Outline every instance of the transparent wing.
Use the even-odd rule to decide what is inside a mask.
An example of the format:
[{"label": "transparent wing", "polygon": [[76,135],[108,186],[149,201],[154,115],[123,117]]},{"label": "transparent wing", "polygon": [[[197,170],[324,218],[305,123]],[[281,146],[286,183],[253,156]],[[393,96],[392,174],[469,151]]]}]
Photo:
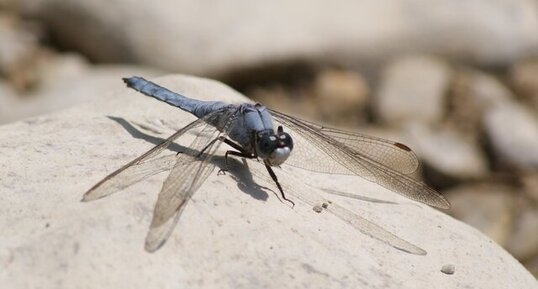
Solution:
[{"label": "transparent wing", "polygon": [[271,110],[272,115],[276,122],[287,128],[295,143],[292,154],[285,164],[317,172],[336,174],[351,174],[359,176],[412,199],[439,208],[447,209],[451,206],[446,199],[436,191],[425,184],[407,175],[418,168],[418,161],[415,155],[404,145],[397,143],[327,128],[297,119],[291,116]]},{"label": "transparent wing", "polygon": [[414,173],[419,168],[419,160],[415,153],[408,147],[401,143],[352,132],[343,131],[333,128],[324,127],[317,125],[319,132],[327,135],[350,148],[360,156],[367,156],[372,160],[391,168],[401,173],[408,174]]},{"label": "transparent wing", "polygon": [[[421,255],[426,255],[426,251],[408,242],[389,232],[383,228],[343,207],[331,202],[327,207],[326,210],[352,226],[354,228],[367,235],[383,242],[395,248],[412,254]],[[313,207],[320,204],[320,202],[330,203],[326,200],[314,193],[309,189],[305,189],[304,184],[291,183],[294,181],[290,178],[286,178],[286,184],[283,184],[287,193]],[[250,170],[252,174],[268,183],[272,183],[272,180],[268,178],[267,174],[255,164],[252,165]]]},{"label": "transparent wing", "polygon": [[[401,143],[380,138],[353,132],[322,126],[318,124],[287,115],[277,111],[271,110],[271,112],[278,121],[281,117],[293,118],[302,124],[317,132],[322,133],[332,138],[342,144],[348,147],[359,156],[366,156],[374,161],[384,165],[404,174],[413,174],[418,168],[420,163],[415,153],[408,147]],[[334,171],[322,166],[316,169],[320,172],[332,173]]]},{"label": "transparent wing", "polygon": [[[219,136],[226,136],[226,132],[235,118],[235,111],[223,109],[210,114],[189,124],[175,133],[163,142],[109,175],[99,182],[84,194],[83,201],[90,201],[104,197],[126,188],[150,176],[167,170],[171,170],[159,194],[154,210],[153,218],[146,239],[145,247],[147,251],[153,252],[162,246],[170,235],[180,216],[181,212],[192,195],[205,181],[215,166],[211,163],[211,159],[221,143]],[[163,152],[188,131],[193,132],[196,136],[190,145],[178,154],[161,155]],[[208,123],[225,123],[223,133]]]},{"label": "transparent wing", "polygon": [[235,118],[234,111],[221,110],[208,119],[204,118],[207,123],[218,123],[215,119],[226,120],[222,132],[210,125],[205,125],[189,147],[194,151],[201,152],[194,156],[187,154],[180,154],[178,159],[164,183],[159,195],[154,210],[153,218],[146,239],[145,249],[150,252],[157,250],[166,242],[192,194],[197,191],[213,170],[215,166],[211,161],[215,153],[222,142],[220,137],[226,137],[229,129]]},{"label": "transparent wing", "polygon": [[187,202],[203,183],[207,178],[215,166],[210,160],[215,149],[219,146],[221,142],[217,141],[211,147],[212,152],[204,153],[200,158],[184,155],[181,161],[177,162],[164,183],[155,206],[153,217],[145,242],[145,249],[149,252],[153,252],[162,247],[172,232]]},{"label": "transparent wing", "polygon": [[188,131],[206,124],[203,119],[198,119],[178,131],[161,143],[122,167],[107,176],[96,184],[83,195],[83,201],[89,201],[101,198],[122,190],[152,175],[171,169],[177,160],[176,155],[160,156],[161,152],[168,148],[174,141]]}]

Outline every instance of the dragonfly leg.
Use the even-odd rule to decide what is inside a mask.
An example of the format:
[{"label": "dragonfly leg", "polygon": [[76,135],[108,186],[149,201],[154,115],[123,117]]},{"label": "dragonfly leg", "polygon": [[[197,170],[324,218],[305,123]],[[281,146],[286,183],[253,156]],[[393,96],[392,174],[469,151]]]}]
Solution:
[{"label": "dragonfly leg", "polygon": [[270,165],[268,165],[265,161],[265,166],[271,177],[276,184],[280,192],[283,199],[291,203],[292,205],[292,209],[295,205],[296,204],[292,201],[288,199],[287,199],[281,186],[278,180],[276,175],[272,169]]},{"label": "dragonfly leg", "polygon": [[248,154],[245,154],[241,152],[234,151],[228,150],[230,151],[226,151],[225,156],[225,168],[221,169],[218,171],[218,175],[223,174],[228,171],[228,155],[231,155],[246,158],[253,158],[253,156]]},{"label": "dragonfly leg", "polygon": [[256,157],[252,154],[248,153],[239,145],[226,138],[221,138],[222,141],[227,144],[233,148],[237,150],[238,151],[234,151],[228,150],[225,154],[225,168],[219,170],[218,174],[225,174],[226,171],[228,171],[228,155],[239,156],[239,157],[248,158],[254,158]]}]

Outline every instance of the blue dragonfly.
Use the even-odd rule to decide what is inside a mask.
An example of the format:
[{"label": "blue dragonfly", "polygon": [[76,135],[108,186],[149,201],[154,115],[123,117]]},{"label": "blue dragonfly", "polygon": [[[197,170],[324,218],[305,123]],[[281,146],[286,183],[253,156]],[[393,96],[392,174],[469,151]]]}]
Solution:
[{"label": "blue dragonfly", "polygon": [[[161,143],[104,178],[84,194],[83,201],[90,201],[110,195],[159,172],[170,170],[159,194],[149,232],[146,238],[145,249],[150,252],[156,251],[166,242],[188,201],[208,177],[215,166],[212,160],[221,144],[227,144],[231,149],[226,151],[224,157],[226,164],[221,172],[227,171],[229,156],[260,160],[278,189],[281,197],[293,207],[295,203],[288,198],[273,169],[284,164],[320,173],[356,175],[412,199],[437,208],[448,209],[451,205],[441,194],[412,176],[419,166],[418,158],[409,147],[401,143],[356,133],[323,126],[276,111],[256,103],[231,104],[218,101],[204,101],[192,99],[169,90],[141,77],[123,78],[128,87],[190,113],[198,118],[179,130]],[[335,204],[331,204],[328,210],[362,232],[406,252],[423,255],[426,251],[402,239],[371,222]],[[162,153],[170,149],[173,143],[189,131],[197,134],[187,150],[167,155]],[[301,199],[310,204],[314,202],[310,197],[302,194]]]}]

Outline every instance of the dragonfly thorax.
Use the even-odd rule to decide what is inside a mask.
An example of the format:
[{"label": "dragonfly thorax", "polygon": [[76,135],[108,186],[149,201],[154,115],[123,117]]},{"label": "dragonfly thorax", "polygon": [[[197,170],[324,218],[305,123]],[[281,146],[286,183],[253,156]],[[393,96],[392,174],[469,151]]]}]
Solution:
[{"label": "dragonfly thorax", "polygon": [[279,125],[276,135],[273,130],[267,130],[261,131],[256,133],[255,143],[256,149],[256,155],[261,158],[267,161],[268,165],[275,166],[280,165],[286,161],[290,154],[293,148],[293,141],[290,135],[284,132],[282,127]]}]

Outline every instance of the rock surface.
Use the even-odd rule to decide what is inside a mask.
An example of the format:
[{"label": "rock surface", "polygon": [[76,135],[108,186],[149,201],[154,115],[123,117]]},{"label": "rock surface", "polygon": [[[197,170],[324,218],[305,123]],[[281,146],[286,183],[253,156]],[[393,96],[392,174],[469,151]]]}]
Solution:
[{"label": "rock surface", "polygon": [[[511,255],[476,230],[428,206],[416,203],[355,177],[319,175],[284,166],[276,172],[289,190],[291,199],[304,194],[321,194],[320,188],[352,192],[393,202],[389,204],[359,201],[328,195],[328,210],[316,214],[312,206],[298,200],[294,210],[278,200],[274,185],[258,177],[263,171],[250,175],[240,160],[232,161],[232,170],[222,177],[215,170],[187,206],[168,243],[153,255],[143,251],[143,240],[150,221],[153,206],[164,176],[152,177],[108,198],[88,203],[80,203],[81,195],[99,180],[193,119],[185,113],[122,87],[105,98],[49,115],[29,119],[0,127],[0,170],[3,176],[0,181],[0,203],[4,205],[0,213],[0,283],[7,288],[219,288],[516,288],[537,288],[536,281]],[[336,202],[428,251],[426,256],[413,255],[397,250],[359,232],[328,212]],[[187,77],[173,76],[157,79],[156,82],[195,98],[238,102],[246,100],[241,95],[217,82]],[[455,267],[454,275],[446,275],[440,271],[448,263]],[[134,128],[124,120],[140,125]],[[248,162],[252,171],[256,162]]]},{"label": "rock surface", "polygon": [[285,0],[257,2],[245,1],[232,2],[212,2],[164,0],[157,5],[149,5],[145,2],[122,0],[112,2],[105,0],[71,0],[22,0],[17,3],[20,11],[35,16],[45,22],[55,39],[67,48],[80,51],[98,61],[120,61],[137,62],[175,71],[201,75],[213,74],[254,66],[297,59],[313,59],[317,62],[326,60],[347,63],[354,60],[385,60],[403,52],[416,51],[446,56],[453,59],[492,64],[500,64],[528,56],[536,55],[538,46],[538,3],[532,0],[494,1],[483,0],[461,3],[448,0],[425,1],[421,0],[395,1],[393,5],[378,1],[340,1],[338,6],[328,2],[315,2],[304,0],[290,2]]}]

